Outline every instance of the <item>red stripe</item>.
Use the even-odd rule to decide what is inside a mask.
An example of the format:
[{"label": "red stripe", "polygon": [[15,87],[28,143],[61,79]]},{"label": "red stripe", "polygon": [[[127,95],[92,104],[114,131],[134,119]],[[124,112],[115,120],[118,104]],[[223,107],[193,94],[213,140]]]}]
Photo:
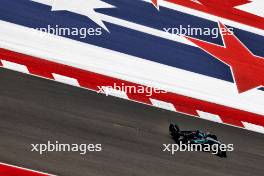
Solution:
[{"label": "red stripe", "polygon": [[196,110],[194,109],[189,108],[191,107],[181,106],[177,106],[175,107],[177,111],[178,112],[179,112],[191,115],[196,116],[198,116],[198,114]]},{"label": "red stripe", "polygon": [[16,167],[14,166],[7,165],[0,163],[0,175],[3,176],[49,176],[49,174],[39,173],[40,172],[25,169]]},{"label": "red stripe", "polygon": [[223,122],[224,123],[225,123],[236,126],[240,127],[244,127],[243,123],[242,122],[235,119],[231,118],[227,116],[228,117],[220,117]]},{"label": "red stripe", "polygon": [[[69,77],[74,78],[79,82],[80,86],[97,91],[100,89],[96,86],[113,86],[116,82],[116,85],[120,85],[133,86],[139,86],[141,85],[130,82],[99,74],[83,70],[69,66],[25,55],[17,53],[3,49],[0,49],[0,57],[4,60],[24,65],[28,67],[30,71],[35,69],[34,74],[46,77],[47,74],[49,79],[52,72],[54,73]],[[225,122],[232,125],[241,126],[240,122],[242,121],[258,125],[264,126],[264,116],[241,110],[217,104],[193,98],[174,93],[169,92],[167,93],[154,93],[150,96],[143,94],[136,93],[132,94],[127,94],[130,99],[144,103],[151,104],[149,98],[155,99],[171,103],[181,112],[190,114],[191,115],[197,115],[194,110],[198,110],[209,113],[217,115],[224,119]]]},{"label": "red stripe", "polygon": [[224,1],[219,1],[217,4],[215,0],[198,0],[203,4],[199,4],[189,0],[166,0],[166,1],[183,6],[200,11],[214,15],[220,17],[234,21],[251,26],[264,30],[264,18],[258,16],[235,8],[234,9],[233,5],[229,5],[222,2]]}]

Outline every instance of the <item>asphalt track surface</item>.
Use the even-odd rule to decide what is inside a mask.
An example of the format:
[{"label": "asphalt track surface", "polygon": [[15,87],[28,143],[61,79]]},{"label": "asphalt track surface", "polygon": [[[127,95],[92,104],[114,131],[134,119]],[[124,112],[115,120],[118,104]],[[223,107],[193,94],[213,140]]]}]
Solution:
[{"label": "asphalt track surface", "polygon": [[[194,175],[226,176],[263,175],[264,152],[263,147],[264,136],[261,134],[214,123],[132,102],[112,97],[107,97],[90,91],[19,73],[7,70],[0,69],[0,162],[11,164],[63,176],[135,176],[157,176]],[[217,134],[224,143],[233,143],[236,151],[228,153],[228,158],[222,159],[208,153],[198,152],[178,152],[173,156],[166,152],[162,152],[162,143],[173,143],[168,134],[168,122],[176,121],[182,129],[199,129]],[[101,143],[103,147],[103,152],[92,152],[82,156],[78,152],[63,153],[55,152],[42,155],[30,151],[30,144],[47,143],[48,140],[64,143]]]}]

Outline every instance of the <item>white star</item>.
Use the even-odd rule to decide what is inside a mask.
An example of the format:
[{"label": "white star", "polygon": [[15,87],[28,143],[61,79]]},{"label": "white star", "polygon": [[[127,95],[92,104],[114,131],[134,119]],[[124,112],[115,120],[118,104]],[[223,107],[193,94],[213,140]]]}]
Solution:
[{"label": "white star", "polygon": [[33,1],[51,6],[52,6],[52,11],[64,11],[62,10],[68,11],[82,15],[86,16],[103,28],[107,31],[109,32],[107,28],[100,17],[100,16],[96,11],[95,13],[95,9],[104,8],[112,8],[116,7],[112,5],[104,2],[100,0],[31,0]]}]

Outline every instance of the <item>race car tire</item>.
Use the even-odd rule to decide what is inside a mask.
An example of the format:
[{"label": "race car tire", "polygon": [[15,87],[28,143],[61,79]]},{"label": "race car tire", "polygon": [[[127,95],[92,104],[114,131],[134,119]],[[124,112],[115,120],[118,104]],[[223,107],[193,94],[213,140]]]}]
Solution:
[{"label": "race car tire", "polygon": [[208,137],[210,137],[215,140],[218,140],[216,135],[209,134]]},{"label": "race car tire", "polygon": [[172,133],[178,133],[180,131],[179,127],[175,124],[170,124],[169,127],[169,131]]}]

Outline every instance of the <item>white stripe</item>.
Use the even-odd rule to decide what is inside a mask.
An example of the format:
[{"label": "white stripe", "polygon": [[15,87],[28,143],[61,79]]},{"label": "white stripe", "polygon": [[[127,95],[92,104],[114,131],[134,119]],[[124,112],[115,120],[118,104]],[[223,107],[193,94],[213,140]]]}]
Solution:
[{"label": "white stripe", "polygon": [[56,81],[71,85],[79,87],[80,86],[78,82],[79,81],[73,78],[68,77],[61,75],[53,73],[52,74],[53,76]]},{"label": "white stripe", "polygon": [[[240,29],[257,34],[264,36],[264,30],[262,29],[257,28],[240,23],[230,20],[216,16],[203,12],[189,8],[175,4],[165,1],[161,0],[159,3],[159,5],[173,10],[178,11],[192,15],[212,21],[216,22],[220,21],[225,24],[229,26],[231,26]],[[141,0],[149,3],[151,3],[151,0]]]},{"label": "white stripe", "polygon": [[26,66],[11,62],[3,60],[1,60],[2,63],[4,68],[5,68],[21,72],[25,73],[29,73],[29,72]]},{"label": "white stripe", "polygon": [[6,48],[12,50],[34,56],[47,59],[47,60],[64,64],[102,74],[121,79],[152,87],[156,87],[171,92],[211,102],[255,113],[264,115],[264,95],[262,91],[256,90],[251,90],[241,94],[237,94],[237,89],[235,84],[206,76],[168,66],[153,62],[114,51],[72,40],[62,37],[51,35],[45,35],[45,37],[41,37],[28,28],[2,21],[0,21],[0,47]]},{"label": "white stripe", "polygon": [[118,98],[127,99],[128,101],[128,97],[126,93],[126,92],[114,89],[114,88],[109,87],[105,86],[107,87],[102,87],[104,91],[104,92],[106,95],[106,96],[110,95],[111,96],[120,97]]},{"label": "white stripe", "polygon": [[257,125],[246,122],[242,122],[245,128],[249,130],[254,131],[261,133],[264,133],[264,127],[262,126]]},{"label": "white stripe", "polygon": [[103,20],[108,22],[114,24],[125,27],[131,29],[141,32],[145,33],[162,38],[170,40],[184,44],[192,46],[197,47],[197,46],[185,38],[181,36],[173,34],[160,30],[152,28],[142,25],[134,23],[117,18],[102,14],[101,16]]},{"label": "white stripe", "polygon": [[223,123],[220,117],[217,115],[205,112],[197,110],[197,112],[200,118],[207,120],[216,122],[221,123]]},{"label": "white stripe", "polygon": [[52,5],[54,1],[55,0],[29,0],[31,1],[40,3],[45,4],[51,6],[52,6]]},{"label": "white stripe", "polygon": [[171,111],[175,111],[176,113],[176,110],[173,104],[171,103],[165,102],[160,100],[152,99],[150,97],[150,100],[153,106],[163,109],[170,110]]}]

